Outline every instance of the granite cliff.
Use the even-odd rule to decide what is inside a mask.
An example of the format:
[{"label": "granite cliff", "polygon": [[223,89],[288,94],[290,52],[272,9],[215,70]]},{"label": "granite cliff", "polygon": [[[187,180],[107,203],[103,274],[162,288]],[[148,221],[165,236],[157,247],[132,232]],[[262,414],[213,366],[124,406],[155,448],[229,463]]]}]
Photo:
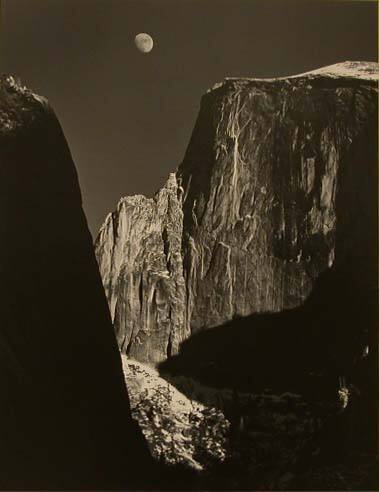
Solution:
[{"label": "granite cliff", "polygon": [[103,282],[108,299],[119,345],[123,352],[138,360],[153,362],[158,362],[172,353],[177,353],[180,343],[190,335],[185,318],[186,297],[181,248],[183,212],[175,174],[171,174],[165,185],[152,200],[140,195],[121,199],[115,213],[109,214],[99,233],[96,244],[96,252]]},{"label": "granite cliff", "polygon": [[196,332],[256,313],[276,313],[301,306],[310,295],[320,275],[349,261],[356,264],[356,273],[360,271],[363,256],[369,265],[362,277],[362,288],[376,289],[376,265],[373,254],[376,246],[376,185],[378,64],[362,62],[345,62],[301,75],[274,79],[226,79],[209,90],[202,98],[200,110],[188,148],[178,169],[153,199],[138,196],[122,198],[116,211],[108,216],[96,240],[96,253],[121,350],[133,358],[155,364],[178,352],[180,343]]},{"label": "granite cliff", "polygon": [[34,94],[10,76],[0,78],[0,296],[0,388],[2,401],[0,411],[0,490],[80,490],[137,488],[139,465],[149,471],[150,457],[141,433],[132,419],[128,396],[123,376],[121,360],[85,217],[82,209],[80,189],[74,164],[61,127],[47,100]]}]

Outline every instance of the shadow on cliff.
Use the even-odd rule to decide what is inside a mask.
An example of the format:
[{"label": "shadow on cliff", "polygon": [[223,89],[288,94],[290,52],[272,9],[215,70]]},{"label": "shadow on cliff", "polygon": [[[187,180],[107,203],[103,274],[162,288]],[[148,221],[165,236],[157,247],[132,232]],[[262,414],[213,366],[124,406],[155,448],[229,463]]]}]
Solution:
[{"label": "shadow on cliff", "polygon": [[174,385],[176,375],[187,376],[205,385],[220,388],[229,387],[237,391],[260,392],[269,389],[274,392],[294,391],[300,393],[313,402],[334,399],[343,386],[356,387],[360,397],[360,404],[355,419],[359,424],[366,439],[366,449],[375,449],[377,432],[378,339],[377,334],[378,312],[378,266],[377,251],[378,243],[377,204],[378,190],[377,159],[378,145],[376,120],[371,119],[363,125],[357,137],[340,157],[336,196],[335,264],[319,276],[309,297],[297,308],[276,313],[259,313],[243,318],[236,318],[222,325],[195,333],[181,345],[179,354],[162,363],[160,367],[161,376],[170,378]]},{"label": "shadow on cliff", "polygon": [[[183,374],[210,386],[235,388],[242,391],[262,391],[269,388],[275,391],[304,391],[311,383],[315,384],[318,378],[325,378],[335,388],[341,375],[351,380],[357,366],[363,359],[369,345],[369,327],[373,327],[377,319],[377,292],[374,286],[363,286],[358,277],[355,282],[353,275],[357,265],[347,260],[344,269],[337,268],[326,272],[319,278],[312,293],[301,307],[277,313],[263,313],[235,319],[222,325],[196,333],[182,344],[178,355],[170,358],[159,366],[161,373]],[[361,267],[360,274],[364,275]]]},{"label": "shadow on cliff", "polygon": [[[377,420],[376,410],[377,396],[376,352],[370,341],[371,331],[377,328],[377,291],[374,284],[366,282],[369,277],[373,278],[372,271],[365,272],[373,263],[363,261],[357,271],[357,264],[347,260],[342,268],[336,268],[326,272],[318,280],[312,293],[302,306],[295,309],[273,314],[258,314],[233,320],[221,326],[205,330],[194,335],[182,344],[179,354],[161,364],[159,372],[181,391],[186,392],[186,386],[178,375],[188,377],[208,387],[231,388],[236,396],[236,409],[229,408],[232,419],[239,407],[238,392],[256,393],[271,392],[277,394],[288,392],[300,394],[310,406],[314,416],[323,415],[324,452],[333,460],[338,459],[347,452],[375,452],[376,446],[375,428]],[[327,417],[322,408],[337,408],[339,404],[339,391],[343,387],[349,388],[351,398],[346,411],[333,417]],[[209,405],[208,396],[204,388],[197,393],[190,384],[187,396]]]}]

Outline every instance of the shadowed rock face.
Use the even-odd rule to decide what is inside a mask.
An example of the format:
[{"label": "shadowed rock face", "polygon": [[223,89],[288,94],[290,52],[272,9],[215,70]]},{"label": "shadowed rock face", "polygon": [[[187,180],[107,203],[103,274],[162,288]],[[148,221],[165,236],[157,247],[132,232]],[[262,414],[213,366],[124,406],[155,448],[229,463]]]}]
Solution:
[{"label": "shadowed rock face", "polygon": [[132,421],[120,358],[88,228],[81,204],[81,196],[75,168],[65,139],[57,119],[47,102],[16,83],[12,77],[3,77],[0,82],[0,310],[0,387],[2,402],[0,409],[0,489],[101,489],[135,487],[135,471],[138,465],[148,466],[149,458],[139,431]]},{"label": "shadowed rock face", "polygon": [[[96,252],[120,344],[123,350],[141,361],[157,362],[177,353],[179,343],[191,333],[228,322],[234,318],[263,312],[274,313],[300,306],[311,293],[320,274],[350,258],[353,263],[360,254],[361,245],[374,237],[373,248],[376,243],[376,222],[369,219],[376,212],[376,187],[370,184],[376,168],[377,134],[377,95],[378,65],[374,63],[346,62],[298,76],[278,79],[227,79],[203,95],[200,111],[187,152],[177,172],[153,200],[137,197],[122,199],[116,212],[105,221],[96,244]],[[171,195],[172,208],[162,204],[162,196]],[[175,257],[169,267],[166,259]]]}]

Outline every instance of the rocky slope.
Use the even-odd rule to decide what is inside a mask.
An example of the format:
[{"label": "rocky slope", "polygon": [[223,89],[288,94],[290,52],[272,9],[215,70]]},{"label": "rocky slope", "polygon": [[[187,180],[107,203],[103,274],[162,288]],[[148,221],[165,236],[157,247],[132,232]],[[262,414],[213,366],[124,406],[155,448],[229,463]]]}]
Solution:
[{"label": "rocky slope", "polygon": [[150,467],[150,458],[141,433],[132,419],[120,358],[110,316],[81,202],[81,195],[75,168],[63,132],[53,111],[46,100],[36,95],[9,76],[0,79],[0,331],[0,390],[1,394],[0,419],[0,490],[66,490],[136,488],[138,466]]},{"label": "rocky slope", "polygon": [[[96,241],[96,253],[120,345],[123,351],[138,360],[155,363],[177,353],[180,342],[196,331],[222,324],[236,317],[265,312],[278,312],[301,305],[311,293],[315,283],[322,273],[348,260],[354,263],[360,255],[371,259],[376,243],[373,218],[376,208],[377,95],[378,65],[374,63],[346,62],[297,76],[274,79],[228,79],[209,90],[202,98],[200,112],[183,162],[153,200],[139,196],[123,198],[114,213],[108,216]],[[376,262],[369,267],[375,274],[361,277],[365,288],[375,288]]]},{"label": "rocky slope", "polygon": [[180,465],[199,472],[207,471],[214,464],[222,463],[225,459],[227,454],[229,431],[230,424],[220,409],[215,407],[217,392],[210,393],[212,398],[207,406],[195,400],[196,394],[188,397],[159,375],[157,371],[149,366],[129,359],[122,357],[125,378],[130,396],[132,413],[143,431],[152,454],[156,460],[169,466]]},{"label": "rocky slope", "polygon": [[123,367],[131,401],[132,414],[142,429],[153,456],[171,472],[168,481],[171,490],[312,490],[317,486],[321,490],[355,490],[370,489],[370,476],[375,474],[377,464],[365,457],[353,467],[348,463],[331,464],[324,460],[326,453],[335,459],[339,448],[346,443],[335,438],[338,420],[346,405],[346,393],[334,394],[332,398],[317,405],[312,404],[300,394],[289,392],[272,393],[268,391],[258,394],[247,393],[224,388],[212,388],[187,377],[166,375],[164,380],[153,367],[123,357]]}]

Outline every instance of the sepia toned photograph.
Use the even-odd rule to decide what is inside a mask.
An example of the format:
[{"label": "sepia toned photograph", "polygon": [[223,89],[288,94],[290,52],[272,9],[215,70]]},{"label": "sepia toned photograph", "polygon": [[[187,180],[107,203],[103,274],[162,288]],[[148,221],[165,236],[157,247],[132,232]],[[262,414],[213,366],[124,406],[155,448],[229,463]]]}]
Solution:
[{"label": "sepia toned photograph", "polygon": [[379,491],[378,230],[378,1],[367,0],[0,0],[0,491]]}]

